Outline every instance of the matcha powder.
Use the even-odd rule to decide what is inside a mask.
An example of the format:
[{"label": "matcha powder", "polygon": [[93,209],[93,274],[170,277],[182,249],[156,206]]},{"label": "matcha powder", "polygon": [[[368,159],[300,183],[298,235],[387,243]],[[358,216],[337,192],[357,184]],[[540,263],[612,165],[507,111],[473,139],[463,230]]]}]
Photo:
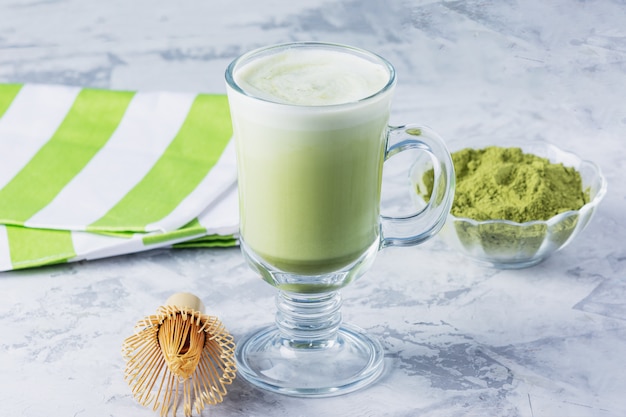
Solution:
[{"label": "matcha powder", "polygon": [[[505,219],[521,223],[534,220],[546,220],[562,212],[579,209],[590,200],[587,192],[583,191],[581,176],[577,170],[559,163],[551,163],[548,159],[525,153],[519,148],[507,148],[492,146],[482,149],[464,149],[452,154],[456,175],[456,190],[451,212],[454,216],[469,218],[476,220]],[[424,180],[429,196],[432,190],[432,170],[425,174]]]}]

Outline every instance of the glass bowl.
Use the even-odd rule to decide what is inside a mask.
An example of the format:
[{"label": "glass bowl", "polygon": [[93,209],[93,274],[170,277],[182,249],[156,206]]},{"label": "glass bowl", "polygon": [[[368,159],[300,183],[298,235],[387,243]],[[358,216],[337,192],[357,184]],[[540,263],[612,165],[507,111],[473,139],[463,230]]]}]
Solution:
[{"label": "glass bowl", "polygon": [[[607,183],[598,166],[575,155],[546,142],[520,142],[504,141],[496,144],[503,147],[519,147],[525,152],[548,158],[553,163],[562,163],[566,166],[574,167],[581,175],[583,189],[589,193],[589,202],[578,210],[563,212],[549,219],[520,223],[504,220],[489,220],[481,221],[449,215],[439,235],[448,245],[477,262],[487,266],[503,269],[513,269],[529,267],[539,263],[574,240],[587,225],[591,219],[598,205],[607,192]],[[410,177],[414,200],[419,208],[423,208],[426,204],[417,191],[426,189],[422,181],[425,172],[433,167],[431,161],[424,158],[416,161],[411,170]],[[480,149],[486,146],[466,145],[457,148],[471,147]],[[450,152],[454,152],[453,145]]]}]

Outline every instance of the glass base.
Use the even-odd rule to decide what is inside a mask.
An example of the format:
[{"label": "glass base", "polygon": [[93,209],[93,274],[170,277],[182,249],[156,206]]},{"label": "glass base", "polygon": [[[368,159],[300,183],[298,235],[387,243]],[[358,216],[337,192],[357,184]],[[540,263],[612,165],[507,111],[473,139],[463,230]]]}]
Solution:
[{"label": "glass base", "polygon": [[250,383],[264,389],[286,395],[304,397],[325,397],[341,395],[363,388],[374,381],[381,375],[384,365],[383,358],[384,354],[382,346],[379,341],[371,337],[358,327],[344,323],[339,329],[333,339],[322,342],[306,343],[297,343],[284,338],[276,325],[265,327],[249,335],[238,343],[236,354],[239,374]]},{"label": "glass base", "polygon": [[466,255],[470,260],[479,265],[497,269],[509,270],[520,269],[528,268],[536,265],[546,260],[546,257],[539,257],[522,260],[513,260],[506,262],[496,259],[477,258]]}]

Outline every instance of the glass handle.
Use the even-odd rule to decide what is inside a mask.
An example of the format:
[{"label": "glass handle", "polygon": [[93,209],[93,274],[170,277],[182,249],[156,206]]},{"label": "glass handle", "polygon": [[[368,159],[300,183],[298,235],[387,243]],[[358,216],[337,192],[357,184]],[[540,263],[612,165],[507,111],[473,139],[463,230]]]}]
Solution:
[{"label": "glass handle", "polygon": [[441,137],[429,128],[415,125],[408,125],[404,126],[390,126],[388,129],[385,161],[397,153],[410,149],[424,151],[429,155],[433,165],[434,177],[434,185],[430,200],[422,210],[410,215],[399,217],[381,216],[381,248],[392,246],[411,246],[419,244],[434,236],[442,227],[449,213],[453,201],[455,182],[454,166],[450,155]]}]

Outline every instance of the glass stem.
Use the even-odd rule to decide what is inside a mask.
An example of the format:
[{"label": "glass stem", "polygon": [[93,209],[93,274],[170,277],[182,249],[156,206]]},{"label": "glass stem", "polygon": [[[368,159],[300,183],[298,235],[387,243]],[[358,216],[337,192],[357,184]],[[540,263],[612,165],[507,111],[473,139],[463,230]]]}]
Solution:
[{"label": "glass stem", "polygon": [[277,312],[276,317],[276,323],[284,340],[283,343],[293,348],[301,348],[305,349],[330,347],[336,343],[336,335],[342,321],[340,308],[342,303],[341,295],[338,291],[312,294],[304,294],[279,291],[276,297]]}]

